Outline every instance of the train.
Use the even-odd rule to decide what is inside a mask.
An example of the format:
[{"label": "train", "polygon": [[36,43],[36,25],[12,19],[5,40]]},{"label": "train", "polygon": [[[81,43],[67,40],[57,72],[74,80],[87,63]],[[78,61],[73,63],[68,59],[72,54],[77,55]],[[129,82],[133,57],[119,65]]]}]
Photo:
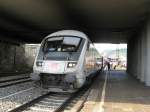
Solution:
[{"label": "train", "polygon": [[97,67],[96,60],[100,55],[96,49],[95,48],[92,42],[91,42],[86,34],[82,32],[74,30],[61,30],[48,35],[42,41],[34,63],[32,77],[31,75],[32,80],[40,82],[43,88],[49,88],[52,90],[56,89],[57,90],[65,91],[74,90],[81,88],[86,82],[89,78],[93,77],[95,72],[96,72],[100,69],[98,65]]}]

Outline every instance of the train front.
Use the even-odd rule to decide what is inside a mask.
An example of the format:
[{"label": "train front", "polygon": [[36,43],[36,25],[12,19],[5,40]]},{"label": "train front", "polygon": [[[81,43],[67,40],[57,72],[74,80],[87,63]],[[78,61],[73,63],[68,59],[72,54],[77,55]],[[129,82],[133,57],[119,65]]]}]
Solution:
[{"label": "train front", "polygon": [[33,79],[38,79],[43,87],[48,89],[50,88],[51,90],[54,89],[68,90],[78,88],[82,86],[83,84],[83,80],[82,80],[78,80],[77,74],[81,74],[80,77],[80,79],[83,77],[80,69],[83,64],[84,63],[80,63],[79,60],[84,44],[85,40],[82,38],[74,36],[53,36],[45,39],[42,43],[37,57],[35,61],[33,69],[34,71]]}]

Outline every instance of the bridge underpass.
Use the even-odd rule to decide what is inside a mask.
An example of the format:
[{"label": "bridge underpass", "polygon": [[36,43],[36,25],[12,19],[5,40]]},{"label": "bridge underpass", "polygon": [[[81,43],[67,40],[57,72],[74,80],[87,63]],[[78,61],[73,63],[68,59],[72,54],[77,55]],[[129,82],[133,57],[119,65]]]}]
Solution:
[{"label": "bridge underpass", "polygon": [[[22,46],[26,43],[40,43],[43,38],[47,35],[53,32],[60,30],[69,29],[73,29],[85,32],[89,37],[93,43],[113,43],[117,44],[122,43],[128,43],[127,56],[127,70],[128,74],[133,76],[138,79],[142,82],[147,86],[150,86],[150,68],[149,70],[150,62],[150,15],[149,9],[150,5],[149,0],[125,0],[127,1],[113,0],[109,1],[105,0],[91,0],[93,1],[85,0],[76,1],[70,0],[71,1],[64,0],[60,1],[56,0],[47,0],[43,1],[41,0],[37,1],[31,0],[30,1],[24,0],[17,0],[13,1],[5,0],[0,0],[0,13],[1,11],[0,20],[0,37],[2,45],[1,46],[2,48],[1,53],[7,55],[6,48],[7,45],[7,49],[12,48],[10,55],[16,55],[17,59],[19,60],[19,54],[22,54]],[[19,61],[20,63],[15,63],[15,66],[23,63],[25,59],[24,58]],[[18,56],[12,51],[17,49]],[[6,61],[0,63],[4,64],[9,61],[6,57]],[[2,56],[3,61],[6,56]],[[12,45],[15,46],[13,50]],[[10,67],[6,67],[7,70]]]},{"label": "bridge underpass", "polygon": [[17,0],[13,2],[6,0],[1,0],[0,3],[1,16],[0,17],[0,36],[2,41],[12,44],[17,45],[25,43],[39,43],[47,35],[55,31],[66,29],[72,29],[79,30],[85,32],[94,43],[128,43],[128,72],[133,75],[137,76],[142,82],[146,82],[147,85],[150,85],[150,77],[148,69],[149,61],[149,20],[149,1],[147,0],[132,1],[128,0],[124,1],[114,0],[108,2],[103,0],[99,1],[98,0],[90,1],[83,1],[85,0],[77,1],[51,1],[43,1],[35,2],[34,0],[28,1],[23,0],[19,1]]}]

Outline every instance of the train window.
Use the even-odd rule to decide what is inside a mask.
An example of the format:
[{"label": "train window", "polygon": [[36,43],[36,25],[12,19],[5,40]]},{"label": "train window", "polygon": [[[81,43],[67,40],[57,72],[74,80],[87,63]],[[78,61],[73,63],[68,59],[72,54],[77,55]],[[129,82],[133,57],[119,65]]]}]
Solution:
[{"label": "train window", "polygon": [[87,45],[87,50],[89,50],[90,45],[89,41]]},{"label": "train window", "polygon": [[81,40],[81,38],[77,37],[51,37],[53,38],[49,38],[45,41],[44,50],[46,52],[75,52],[77,50]]}]

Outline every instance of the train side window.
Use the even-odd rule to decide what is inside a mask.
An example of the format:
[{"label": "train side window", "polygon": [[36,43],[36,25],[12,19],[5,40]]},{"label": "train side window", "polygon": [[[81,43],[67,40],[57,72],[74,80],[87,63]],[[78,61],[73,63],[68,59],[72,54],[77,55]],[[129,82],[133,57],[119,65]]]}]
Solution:
[{"label": "train side window", "polygon": [[89,51],[90,43],[88,41],[87,47],[88,52]]}]

